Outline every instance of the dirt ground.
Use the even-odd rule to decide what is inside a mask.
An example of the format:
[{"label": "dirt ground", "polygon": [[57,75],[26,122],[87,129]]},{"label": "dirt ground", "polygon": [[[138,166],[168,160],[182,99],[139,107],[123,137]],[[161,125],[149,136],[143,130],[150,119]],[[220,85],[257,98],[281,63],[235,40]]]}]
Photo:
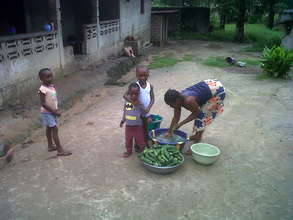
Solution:
[{"label": "dirt ground", "polygon": [[[163,101],[163,95],[168,88],[182,89],[200,80],[214,78],[221,80],[226,89],[225,111],[204,133],[203,142],[214,144],[220,148],[222,153],[217,163],[212,166],[202,166],[195,163],[191,157],[186,157],[186,162],[176,173],[165,176],[156,175],[144,169],[135,155],[127,159],[121,157],[124,147],[124,130],[119,128],[123,100],[122,95],[127,87],[98,87],[78,102],[69,110],[65,112],[66,118],[60,127],[60,134],[64,147],[72,151],[73,155],[66,158],[57,158],[54,153],[46,153],[46,141],[41,128],[32,134],[33,143],[25,145],[17,150],[14,161],[4,169],[0,170],[0,219],[42,220],[51,219],[100,219],[114,220],[118,219],[139,220],[153,219],[168,220],[228,220],[241,220],[252,219],[261,220],[292,219],[293,213],[293,152],[293,119],[292,115],[293,103],[292,89],[293,81],[256,80],[256,74],[239,73],[236,67],[234,71],[203,66],[196,61],[181,62],[172,67],[152,70],[149,80],[154,85],[156,101],[152,112],[163,116],[164,120],[161,127],[168,127],[172,116],[172,111]],[[175,41],[159,52],[164,54],[172,53],[177,55],[192,54],[199,60],[209,56],[239,56],[252,58],[256,55],[241,53],[239,45],[226,43],[219,44],[199,41]],[[192,123],[181,128],[190,134]],[[126,77],[134,77],[133,72]],[[187,116],[187,112],[183,110],[183,116]],[[97,89],[100,95],[94,95]]]}]

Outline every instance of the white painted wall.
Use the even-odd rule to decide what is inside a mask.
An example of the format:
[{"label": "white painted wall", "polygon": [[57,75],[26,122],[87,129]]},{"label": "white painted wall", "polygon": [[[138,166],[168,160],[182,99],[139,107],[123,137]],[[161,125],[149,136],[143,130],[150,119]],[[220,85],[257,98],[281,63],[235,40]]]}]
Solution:
[{"label": "white painted wall", "polygon": [[293,49],[293,29],[292,27],[290,34],[286,36],[282,39],[282,44],[286,49],[291,50]]},{"label": "white painted wall", "polygon": [[144,14],[141,14],[140,9],[141,0],[131,0],[129,1],[125,0],[121,0],[120,3],[120,18],[121,32],[121,36],[122,40],[124,40],[126,36],[131,35],[139,38],[146,42],[150,42],[151,17],[151,0],[145,0],[145,10]]},{"label": "white painted wall", "polygon": [[[0,38],[0,55],[5,58],[0,63],[0,100],[4,101],[15,98],[34,86],[39,83],[38,72],[41,68],[46,68],[57,69],[61,67],[60,53],[58,41],[58,36],[56,32],[44,32],[40,33],[16,35],[5,40],[7,38]],[[17,55],[16,59],[10,59],[11,54]],[[26,54],[27,50],[31,51]]]},{"label": "white painted wall", "polygon": [[[7,49],[6,41],[15,40],[11,38],[7,39],[0,39],[0,108],[2,103],[8,100],[17,98],[20,94],[38,84],[38,73],[39,69],[48,67],[54,69],[59,69],[66,64],[73,62],[72,48],[66,47],[68,48],[63,49],[61,31],[59,7],[59,0],[56,0],[58,11],[57,16],[58,25],[59,23],[58,39],[54,39],[55,48],[51,50],[44,49],[43,52],[39,53],[34,52],[33,54],[26,56],[23,55],[23,49],[30,48],[34,51],[36,46],[39,46],[41,43],[35,43],[35,38],[39,33],[16,36],[17,46],[18,47]],[[98,34],[98,51],[96,58],[106,57],[113,54],[116,54],[121,51],[125,37],[131,35],[139,39],[142,44],[150,42],[151,16],[151,0],[145,0],[145,7],[144,14],[141,14],[140,7],[141,0],[120,0],[120,27],[119,31],[102,36]],[[20,52],[18,59],[1,61],[1,56],[6,57],[9,52]],[[41,18],[40,21],[32,25],[31,29],[40,28],[44,22]],[[71,20],[71,22],[66,28],[65,32],[71,33],[73,29],[71,25],[77,21]],[[25,39],[30,39],[33,41],[28,45],[23,45],[22,41]],[[99,0],[92,0],[98,3]],[[47,44],[43,43],[46,48]],[[66,9],[63,13],[67,13]],[[97,16],[99,13],[97,9]],[[39,11],[36,15],[39,15]]]},{"label": "white painted wall", "polygon": [[144,14],[141,14],[140,6],[141,2],[140,0],[129,0],[131,1],[124,0],[120,0],[120,30],[117,32],[111,33],[107,35],[102,35],[104,36],[99,35],[98,40],[99,49],[99,53],[101,57],[105,57],[113,54],[117,54],[122,48],[125,37],[130,35],[140,40],[141,45],[143,45],[150,42],[151,18],[151,0],[145,0],[145,10]]}]

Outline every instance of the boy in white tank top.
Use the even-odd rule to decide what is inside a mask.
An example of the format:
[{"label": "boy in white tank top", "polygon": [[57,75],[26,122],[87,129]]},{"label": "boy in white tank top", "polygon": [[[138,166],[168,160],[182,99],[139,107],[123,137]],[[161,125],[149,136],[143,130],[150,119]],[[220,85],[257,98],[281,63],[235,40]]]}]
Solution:
[{"label": "boy in white tank top", "polygon": [[[154,91],[153,87],[147,80],[149,76],[149,69],[144,65],[138,65],[136,68],[136,76],[138,81],[137,82],[140,88],[140,93],[138,101],[141,105],[142,104],[145,109],[146,114],[147,113],[146,117],[142,118],[144,123],[144,128],[146,137],[147,139],[147,125],[148,123],[147,118],[152,107],[154,103]],[[123,97],[126,101],[131,102],[128,92],[126,92]],[[135,104],[139,104],[137,103],[132,103]]]}]

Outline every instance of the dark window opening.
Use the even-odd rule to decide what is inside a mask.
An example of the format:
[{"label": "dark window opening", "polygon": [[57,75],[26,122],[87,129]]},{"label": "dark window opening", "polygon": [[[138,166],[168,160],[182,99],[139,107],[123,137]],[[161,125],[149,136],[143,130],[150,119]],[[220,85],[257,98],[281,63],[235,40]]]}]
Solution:
[{"label": "dark window opening", "polygon": [[95,23],[94,16],[95,18],[94,10],[92,10],[94,7],[91,0],[60,0],[61,8],[61,18],[62,28],[63,42],[64,46],[72,46],[74,54],[82,54],[82,43],[84,39],[83,30],[83,25],[88,24]]},{"label": "dark window opening", "polygon": [[100,21],[115,20],[120,18],[120,1],[118,0],[100,0],[99,3],[99,17]]},{"label": "dark window opening", "polygon": [[141,3],[140,7],[141,5],[140,9],[140,13],[143,14],[145,13],[145,1],[143,0],[140,1]]},{"label": "dark window opening", "polygon": [[25,17],[24,9],[23,0],[7,0],[5,1],[1,1],[0,14],[0,36],[10,35],[11,34],[17,34],[24,33],[28,30],[26,30]]}]

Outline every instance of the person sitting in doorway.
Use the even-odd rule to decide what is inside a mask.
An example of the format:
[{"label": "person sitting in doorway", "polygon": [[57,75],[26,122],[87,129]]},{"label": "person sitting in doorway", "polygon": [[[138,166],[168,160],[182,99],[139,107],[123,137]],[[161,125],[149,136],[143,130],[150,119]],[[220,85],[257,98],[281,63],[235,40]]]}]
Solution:
[{"label": "person sitting in doorway", "polygon": [[129,57],[135,57],[134,52],[131,46],[127,46],[129,47],[124,47],[123,50],[123,55]]}]

